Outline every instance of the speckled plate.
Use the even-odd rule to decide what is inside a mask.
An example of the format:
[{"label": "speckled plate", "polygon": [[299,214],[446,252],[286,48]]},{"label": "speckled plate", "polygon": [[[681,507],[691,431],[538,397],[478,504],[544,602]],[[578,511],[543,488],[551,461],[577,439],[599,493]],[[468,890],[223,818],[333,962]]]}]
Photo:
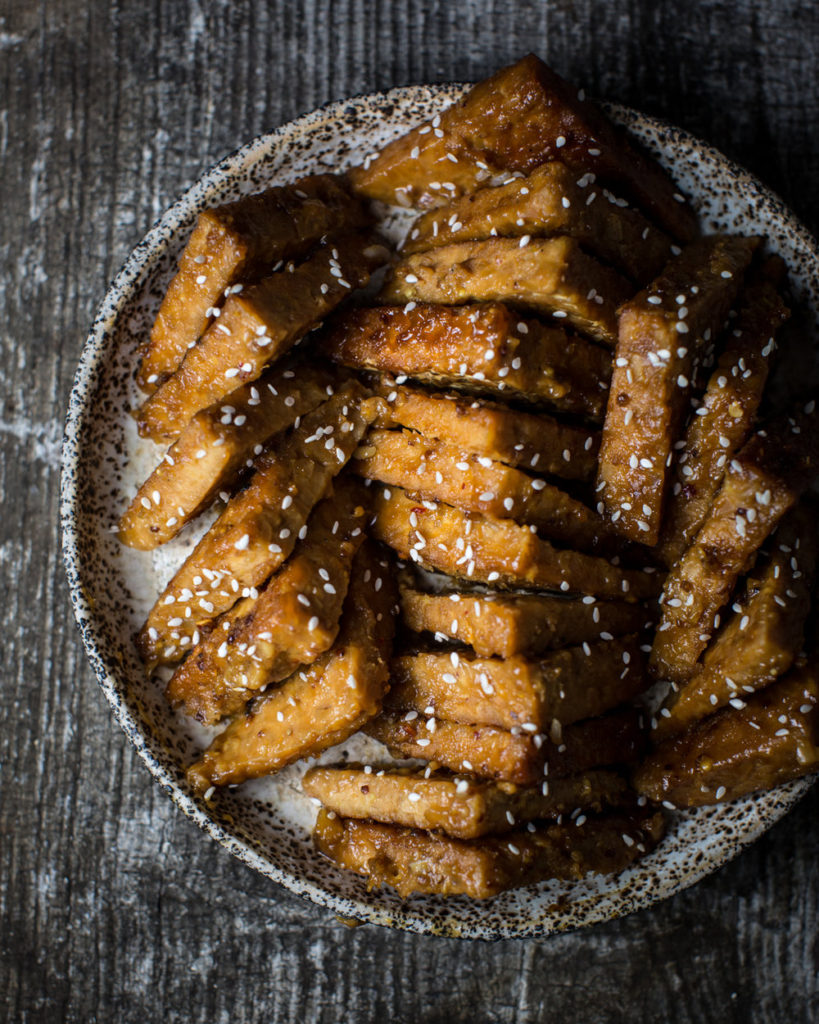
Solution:
[{"label": "speckled plate", "polygon": [[[159,684],[145,679],[131,640],[160,586],[196,540],[201,524],[154,554],[130,551],[119,544],[111,530],[137,486],[162,455],[156,447],[138,439],[129,412],[139,398],[133,381],[138,341],[146,335],[199,209],[308,173],[343,168],[458,98],[463,85],[409,87],[333,104],[255,140],[221,162],[187,191],[133,251],[102,303],[90,332],[72,390],[64,440],[61,509],[65,559],[74,611],[95,673],[116,717],[154,777],[183,812],[242,861],[289,889],[342,916],[419,932],[474,938],[543,935],[613,918],[666,898],[718,868],[777,821],[811,785],[805,780],[730,805],[675,815],[667,838],[653,854],[615,878],[594,877],[577,884],[547,883],[478,903],[462,898],[413,897],[403,903],[390,889],[368,893],[364,881],[337,869],[314,852],[308,833],[314,812],[300,792],[298,765],[273,778],[221,793],[208,805],[190,792],[183,770],[207,739],[206,732],[168,710]],[[793,285],[813,332],[819,308],[819,263],[815,241],[778,198],[720,153],[682,131],[623,108],[610,107],[611,115],[630,129],[669,168],[697,206],[706,228],[764,234],[789,264]],[[400,217],[385,226],[390,233],[400,233]]]}]

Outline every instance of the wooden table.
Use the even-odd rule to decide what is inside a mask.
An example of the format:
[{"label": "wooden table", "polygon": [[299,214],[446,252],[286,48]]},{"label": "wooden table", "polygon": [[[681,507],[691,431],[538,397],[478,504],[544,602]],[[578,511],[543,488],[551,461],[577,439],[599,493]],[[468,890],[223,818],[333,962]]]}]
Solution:
[{"label": "wooden table", "polygon": [[782,193],[809,226],[819,223],[819,4],[789,0],[646,0],[273,0],[256,2],[140,0],[5,0],[0,11],[0,289],[3,389],[0,447],[3,711],[0,721],[0,1001],[12,1021],[361,1021],[464,1022],[813,1021],[819,1013],[817,921],[819,787],[755,846],[707,881],[651,910],[589,930],[544,941],[457,942],[362,927],[354,930],[249,871],[196,829],[155,786],[111,716],[85,660],[68,604],[59,551],[57,509],[61,425],[73,374],[94,309],[123,259],[172,199],[214,161],[246,140],[329,100],[406,83],[478,78],[532,48],[589,91],[667,118],[715,143]]}]

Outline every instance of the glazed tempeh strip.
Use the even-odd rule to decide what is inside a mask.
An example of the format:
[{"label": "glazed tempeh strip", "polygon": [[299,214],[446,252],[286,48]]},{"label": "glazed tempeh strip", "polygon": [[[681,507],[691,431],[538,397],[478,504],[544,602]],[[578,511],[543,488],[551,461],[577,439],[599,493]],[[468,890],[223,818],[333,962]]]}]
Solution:
[{"label": "glazed tempeh strip", "polygon": [[352,367],[404,375],[432,383],[469,388],[599,420],[602,416],[611,369],[609,354],[598,347],[563,331],[520,316],[498,303],[448,307],[425,304],[352,310],[337,318],[323,342],[324,352],[333,360]]},{"label": "glazed tempeh strip", "polygon": [[540,477],[531,477],[521,471],[490,459],[408,431],[375,430],[368,433],[351,464],[354,471],[366,478],[397,486],[421,498],[442,501],[465,510],[536,526],[544,536],[578,550],[600,553],[610,548],[614,537],[607,523],[589,508]]},{"label": "glazed tempeh strip", "polygon": [[626,133],[615,127],[591,101],[532,54],[472,87],[461,100],[434,117],[432,121],[396,139],[351,172],[354,187],[366,195],[390,203],[423,207],[439,204],[465,192],[470,192],[500,171],[528,173],[551,159],[558,158],[580,174],[591,172],[613,185],[680,241],[688,241],[698,233],[694,214],[663,169],[631,144]]},{"label": "glazed tempeh strip", "polygon": [[599,457],[598,488],[604,512],[625,538],[651,545],[657,544],[670,470],[671,454],[687,410],[691,377],[701,348],[721,330],[759,239],[715,235],[694,242],[666,267],[660,276],[620,310],[618,340]]},{"label": "glazed tempeh strip", "polygon": [[326,494],[333,480],[349,458],[377,412],[379,399],[366,399],[364,388],[352,381],[338,389],[335,395],[303,419],[299,427],[271,444],[258,459],[247,487],[235,496],[165,588],[150,613],[138,637],[139,652],[149,665],[178,662],[190,647],[199,642],[201,630],[255,588],[259,587],[289,556],[313,506]]},{"label": "glazed tempeh strip", "polygon": [[802,503],[786,516],[772,537],[772,553],[765,563],[745,584],[743,598],[732,606],[732,615],[705,653],[695,675],[670,694],[657,719],[654,735],[662,738],[681,732],[689,725],[729,703],[739,708],[748,695],[768,684],[789,669],[801,647],[815,573],[817,553],[816,508]]},{"label": "glazed tempeh strip", "polygon": [[476,301],[495,301],[508,302],[562,319],[582,333],[612,348],[617,340],[616,309],[633,294],[633,287],[614,270],[586,254],[575,240],[565,236],[542,240],[523,236],[519,240],[496,238],[481,241],[456,243],[403,258],[394,268],[381,293],[383,301],[397,303],[417,302],[450,305]]},{"label": "glazed tempeh strip", "polygon": [[417,711],[401,712],[384,711],[364,727],[368,734],[386,745],[392,755],[399,758],[417,758],[438,763],[456,772],[467,772],[483,777],[507,780],[521,784],[533,784],[543,780],[571,776],[600,766],[632,764],[645,750],[645,734],[641,713],[635,709],[627,708],[609,713],[601,717],[578,722],[561,729],[561,735],[557,744],[542,734],[533,734],[517,729],[510,731],[491,726],[462,723],[421,715]]},{"label": "glazed tempeh strip", "polygon": [[344,226],[362,226],[368,218],[361,204],[350,193],[342,179],[326,174],[300,179],[291,185],[278,187],[202,212],[180,258],[178,269],[165,294],[144,353],[137,380],[142,390],[151,392],[176,369],[208,325],[209,319],[224,297],[242,292],[242,285],[268,272],[275,262],[305,255],[326,234]]},{"label": "glazed tempeh strip", "polygon": [[394,568],[377,556],[372,546],[365,542],[355,557],[336,645],[309,668],[302,668],[280,686],[254,699],[246,712],[223,731],[188,772],[189,782],[202,792],[212,786],[236,784],[274,772],[303,757],[312,756],[348,738],[379,711],[388,682],[388,662],[392,647],[397,594],[394,582]]},{"label": "glazed tempeh strip", "polygon": [[663,815],[640,810],[628,815],[611,813],[597,818],[581,816],[574,822],[472,841],[444,837],[417,830],[353,819],[344,820],[331,812],[321,810],[312,836],[319,850],[342,867],[367,877],[371,886],[386,884],[393,886],[403,898],[414,892],[445,895],[463,894],[477,899],[492,897],[505,890],[551,879],[577,880],[592,872],[607,874],[621,871],[657,844],[664,830]]},{"label": "glazed tempeh strip", "polygon": [[338,632],[343,600],[347,591],[353,557],[363,540],[366,521],[366,488],[344,478],[336,486],[331,496],[318,504],[307,523],[307,533],[283,567],[259,590],[258,597],[244,599],[217,621],[212,631],[191,653],[170,679],[165,695],[172,704],[210,726],[242,709],[247,700],[271,682],[278,682],[292,674],[298,666],[312,663],[332,645]]},{"label": "glazed tempeh strip", "polygon": [[239,475],[262,450],[262,446],[274,435],[290,427],[301,416],[308,413],[332,395],[337,380],[323,368],[287,362],[275,367],[254,383],[245,385],[233,392],[228,400],[209,407],[196,414],[137,493],[120,521],[120,540],[127,545],[144,550],[152,549],[170,540],[192,519],[212,503],[221,491],[231,491]]},{"label": "glazed tempeh strip", "polygon": [[775,349],[775,334],[789,314],[774,283],[760,274],[754,274],[743,294],[739,315],[730,325],[726,346],[708,383],[705,394],[687,428],[681,449],[676,457],[675,478],[661,533],[661,555],[666,564],[673,565],[682,555],[704,521],[724,474],[724,468],[751,431],[767,380],[770,359]]},{"label": "glazed tempeh strip", "polygon": [[526,413],[489,401],[454,393],[443,393],[395,383],[393,379],[385,379],[376,390],[388,402],[388,409],[375,425],[384,427],[402,426],[505,464],[570,479],[589,480],[596,470],[599,434],[593,430],[561,422],[545,414]]},{"label": "glazed tempeh strip", "polygon": [[386,705],[393,709],[412,710],[451,721],[498,726],[505,729],[518,728],[533,734],[547,732],[557,741],[561,726],[603,713],[641,693],[649,685],[638,637],[632,636],[568,648],[548,654],[539,660],[530,660],[517,656],[508,659],[484,658],[467,654],[423,653],[396,657],[392,664],[392,682]]},{"label": "glazed tempeh strip", "polygon": [[304,791],[326,808],[345,818],[371,819],[388,824],[442,832],[455,838],[468,839],[507,832],[528,821],[554,818],[576,810],[598,813],[604,809],[624,805],[630,792],[624,779],[612,771],[597,771],[524,789],[512,783],[462,779],[447,773],[426,773],[418,770],[389,767],[379,770],[369,766],[322,767],[309,769],[303,780]]},{"label": "glazed tempeh strip", "polygon": [[470,515],[449,505],[427,501],[416,501],[399,487],[378,487],[375,494],[373,535],[397,551],[401,557],[458,578],[505,587],[559,590],[563,592],[637,601],[656,596],[662,579],[646,571],[622,569],[600,558],[556,548],[539,538],[527,527],[522,527],[510,521],[477,514]]},{"label": "glazed tempeh strip", "polygon": [[188,351],[180,366],[137,411],[139,432],[156,440],[175,438],[197,411],[225,398],[243,384],[259,377],[267,365],[279,358],[355,290],[366,283],[374,269],[385,261],[387,253],[373,233],[351,234],[326,241],[291,272],[282,270],[228,298],[218,317],[194,347]]},{"label": "glazed tempeh strip", "polygon": [[681,807],[692,807],[732,800],[753,791],[768,789],[819,769],[819,686],[814,665],[799,665],[783,677],[749,698],[742,707],[726,707],[694,725],[681,735],[667,740],[648,756],[637,772],[635,782],[639,790],[653,800],[662,801]]},{"label": "glazed tempeh strip", "polygon": [[460,641],[472,647],[478,655],[508,657],[517,654],[531,655],[585,641],[597,641],[602,630],[616,636],[633,632],[650,624],[652,615],[638,604],[623,602],[569,599],[537,595],[456,592],[429,593],[404,586],[401,591],[402,616],[405,624],[413,631],[435,633],[437,639],[447,638]]},{"label": "glazed tempeh strip", "polygon": [[556,159],[537,168],[527,177],[514,179],[496,187],[486,187],[421,215],[412,226],[402,246],[402,253],[410,254],[461,241],[503,237],[568,235],[641,285],[654,277],[671,256],[671,240],[639,213],[622,205],[596,183],[592,173],[581,176]]},{"label": "glazed tempeh strip", "polygon": [[793,506],[815,476],[819,462],[819,431],[815,401],[810,401],[798,417],[784,417],[754,434],[727,467],[723,483],[705,522],[690,547],[668,575],[661,602],[662,616],[652,649],[651,668],[655,676],[677,682],[685,682],[695,673],[697,662],[718,625],[719,613],[728,601],[738,577],[750,567],[757,552],[783,515]]}]

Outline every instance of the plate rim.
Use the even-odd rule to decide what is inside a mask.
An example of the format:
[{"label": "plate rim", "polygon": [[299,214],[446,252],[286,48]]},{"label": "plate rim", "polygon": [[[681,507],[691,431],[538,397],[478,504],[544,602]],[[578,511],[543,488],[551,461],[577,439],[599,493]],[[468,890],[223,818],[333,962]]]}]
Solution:
[{"label": "plate rim", "polygon": [[[350,106],[369,107],[379,103],[404,104],[449,94],[456,98],[470,83],[429,83],[364,93],[328,103],[249,140],[217,161],[176,197],[127,256],[97,308],[72,381],[62,441],[59,510],[62,558],[68,581],[71,606],[93,673],[116,719],[152,776],[186,817],[246,865],[291,892],[339,916],[416,933],[475,939],[543,937],[614,919],[670,898],[723,867],[777,823],[814,784],[810,776],[791,785],[767,820],[730,839],[718,862],[685,874],[659,895],[648,894],[607,912],[597,912],[593,900],[582,921],[546,918],[521,926],[508,927],[497,923],[459,928],[452,914],[433,920],[404,901],[399,914],[385,907],[346,897],[277,866],[203,810],[193,797],[183,791],[170,772],[153,754],[138,722],[119,695],[128,687],[124,677],[119,681],[98,642],[92,599],[83,590],[83,564],[75,527],[82,438],[99,376],[110,345],[110,331],[129,294],[137,288],[150,263],[160,259],[174,239],[167,226],[208,195],[261,145],[270,146],[292,134],[308,131],[329,118],[340,119]],[[734,176],[738,187],[745,187],[767,202],[806,247],[819,257],[818,241],[780,196],[744,167],[724,155],[717,148],[669,122],[622,105],[605,102],[601,104],[621,125],[641,123],[659,132],[670,132],[703,155],[715,160]]]}]

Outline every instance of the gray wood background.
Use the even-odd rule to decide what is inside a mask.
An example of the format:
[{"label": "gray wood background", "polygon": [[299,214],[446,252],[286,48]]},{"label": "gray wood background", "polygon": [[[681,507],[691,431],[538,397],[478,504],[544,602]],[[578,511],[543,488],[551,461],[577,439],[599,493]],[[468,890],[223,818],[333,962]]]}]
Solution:
[{"label": "gray wood background", "polygon": [[329,100],[405,83],[477,78],[533,49],[590,91],[675,121],[721,147],[782,193],[811,228],[819,223],[819,4],[794,0],[300,0],[189,2],[182,0],[1,0],[0,9],[0,334],[3,403],[0,418],[0,652],[0,1014],[10,1021],[221,1021],[606,1022],[802,1022],[819,1018],[817,923],[819,787],[754,847],[701,885],[649,911],[581,933],[543,941],[464,943],[345,925],[250,872],[185,820],[152,782],[113,720],[89,670],[70,614],[58,548],[57,503],[61,423],[76,362],[95,307],[123,259],[169,202],[215,160],[247,139]]}]

